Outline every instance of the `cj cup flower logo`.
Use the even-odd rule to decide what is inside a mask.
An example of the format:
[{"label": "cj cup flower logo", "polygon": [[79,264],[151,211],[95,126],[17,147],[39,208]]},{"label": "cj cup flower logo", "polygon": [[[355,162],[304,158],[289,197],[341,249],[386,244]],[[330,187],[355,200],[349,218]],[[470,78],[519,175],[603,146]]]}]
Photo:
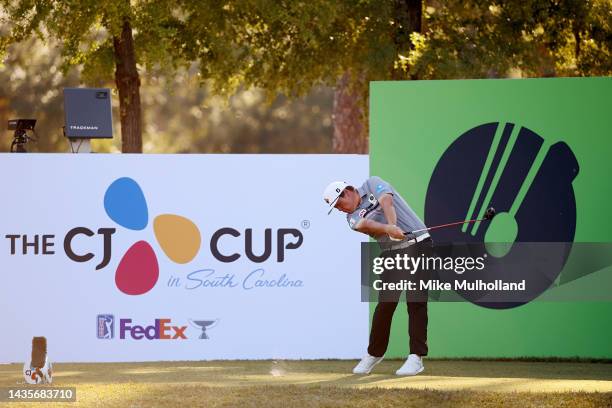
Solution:
[{"label": "cj cup flower logo", "polygon": [[[130,230],[139,231],[146,229],[149,223],[149,215],[147,201],[142,190],[136,181],[127,177],[116,179],[108,188],[104,197],[104,207],[107,214],[113,221],[122,227]],[[123,256],[117,268],[115,275],[115,282],[118,289],[122,292],[129,295],[141,295],[150,291],[157,283],[159,276],[159,267],[157,255],[151,246],[147,241],[142,240],[134,243]],[[171,214],[162,214],[156,216],[153,221],[153,227],[155,238],[166,256],[172,261],[178,264],[185,264],[193,260],[198,253],[201,245],[201,235],[197,226],[190,220],[182,216]]]}]

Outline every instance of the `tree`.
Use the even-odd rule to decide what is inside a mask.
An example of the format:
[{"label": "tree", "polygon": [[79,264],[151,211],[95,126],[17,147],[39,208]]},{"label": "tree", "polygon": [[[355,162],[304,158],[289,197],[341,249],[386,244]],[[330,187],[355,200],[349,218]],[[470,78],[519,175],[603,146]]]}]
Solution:
[{"label": "tree", "polygon": [[400,57],[399,62],[406,73],[426,79],[503,77],[512,72],[516,75],[528,77],[551,76],[576,76],[609,75],[612,70],[612,2],[608,0],[522,0],[500,2],[471,0],[467,1],[450,0],[442,2],[431,2],[431,6],[426,9],[426,30],[422,33],[414,33],[411,38],[413,49]]},{"label": "tree", "polygon": [[[331,111],[333,92],[330,88],[316,88],[303,98],[290,98],[279,96],[271,103],[267,103],[265,93],[258,89],[240,89],[228,99],[210,93],[207,86],[198,86],[197,65],[188,70],[179,69],[169,75],[157,71],[141,71],[140,93],[143,111],[143,152],[164,153],[327,153],[331,151]],[[43,42],[33,38],[11,46],[0,68],[0,124],[6,126],[7,120],[19,117],[36,118],[38,142],[26,145],[29,152],[69,152],[67,139],[61,134],[65,115],[62,108],[62,88],[79,86],[79,69],[73,68],[65,75],[60,72],[61,58],[59,44],[54,40]],[[92,146],[95,152],[121,152],[121,139],[93,140]],[[0,151],[8,151],[12,141],[13,132],[8,132],[0,128]],[[113,116],[119,117],[118,100],[113,99]],[[115,123],[115,133],[119,134],[120,123]]]},{"label": "tree", "polygon": [[[134,50],[134,39],[131,28],[134,13],[128,0],[119,3],[106,1],[60,2],[51,1],[3,0],[1,3],[5,15],[2,21],[10,26],[10,32],[0,40],[0,53],[6,53],[8,45],[26,40],[34,34],[42,40],[59,39],[62,43],[63,71],[67,72],[70,67],[87,62],[86,66],[91,77],[99,75],[98,84],[109,76],[110,67],[115,63],[115,79],[119,93],[121,113],[123,152],[141,152],[141,129],[140,116],[139,81]],[[104,68],[94,75],[92,68]]]},{"label": "tree", "polygon": [[[354,1],[338,1],[314,0],[306,2],[263,0],[249,3],[249,10],[244,12],[243,29],[240,33],[242,56],[240,67],[233,73],[238,79],[233,82],[264,88],[272,96],[278,92],[291,96],[302,95],[314,86],[325,85],[335,87],[334,104],[334,151],[349,153],[367,153],[367,89],[369,80],[389,77],[396,51],[394,44],[388,40],[393,33],[389,23],[393,21],[393,2],[383,2],[370,0]],[[232,83],[226,78],[220,77],[220,83]],[[198,46],[192,43],[188,48]],[[197,32],[192,37],[198,39]]]},{"label": "tree", "polygon": [[[612,70],[612,60],[610,56],[612,32],[612,9],[610,0],[513,0],[501,2],[481,0],[387,0],[289,1],[261,0],[248,3],[249,7],[242,15],[244,31],[240,32],[242,59],[237,71],[241,72],[239,82],[262,87],[271,93],[302,94],[315,85],[326,84],[336,87],[334,111],[335,133],[334,147],[337,152],[367,153],[367,84],[372,80],[411,79],[480,78],[505,76],[608,75]],[[197,49],[198,33],[193,33],[193,41],[186,46]]]},{"label": "tree", "polygon": [[[268,91],[271,97],[280,92],[290,96],[303,95],[314,86],[325,85],[335,87],[334,102],[334,151],[344,153],[366,153],[368,148],[367,106],[369,81],[402,77],[402,72],[395,64],[399,51],[409,40],[411,31],[420,30],[422,2],[413,0],[395,1],[363,0],[359,1],[343,0],[331,2],[326,0],[293,1],[260,0],[241,4],[239,29],[234,34],[237,39],[238,65],[232,70],[210,71],[202,72],[202,78],[211,79],[220,84],[241,84],[260,87]],[[201,32],[191,31],[184,49],[200,55],[204,49],[201,44]],[[230,10],[237,5],[229,5]]]},{"label": "tree", "polygon": [[92,84],[112,77],[113,68],[120,99],[123,152],[141,151],[140,77],[138,69],[160,68],[171,74],[178,67],[197,62],[201,83],[210,83],[214,93],[230,95],[242,85],[266,89],[271,100],[280,92],[290,96],[302,95],[318,85],[335,86],[334,111],[334,149],[338,152],[367,153],[367,120],[368,83],[374,80],[505,77],[511,73],[522,76],[607,75],[612,71],[612,6],[610,0],[510,0],[502,2],[487,0],[320,0],[300,1],[278,0],[216,1],[180,0],[134,1],[90,0],[61,2],[49,0],[0,0],[5,9],[5,20],[12,22],[10,35],[0,39],[0,52],[6,51],[8,44],[22,40],[34,33],[43,38],[51,36],[63,40],[64,66],[83,65],[83,79]]},{"label": "tree", "polygon": [[[0,57],[7,52],[9,45],[23,41],[34,35],[45,41],[56,39],[62,42],[63,71],[67,72],[73,65],[82,67],[82,78],[87,84],[100,85],[108,83],[113,77],[119,95],[122,142],[122,151],[128,153],[142,153],[142,119],[140,95],[140,69],[160,68],[169,74],[180,66],[188,67],[193,60],[201,61],[203,73],[233,68],[236,55],[231,24],[232,9],[219,1],[184,1],[162,0],[156,1],[102,0],[64,1],[42,0],[0,0],[2,22],[10,28],[8,34],[0,37]],[[184,48],[193,32],[198,32],[198,54]]]},{"label": "tree", "polygon": [[[349,28],[361,22],[350,17],[353,7],[347,3],[338,5],[325,1],[278,3],[274,1],[223,2],[188,0],[131,1],[95,0],[60,2],[49,0],[0,0],[4,10],[3,21],[11,26],[10,34],[0,39],[0,55],[11,44],[22,41],[34,34],[43,40],[58,39],[63,43],[62,51],[64,72],[73,66],[83,66],[82,78],[87,84],[98,85],[109,82],[114,69],[114,79],[119,95],[123,152],[142,152],[142,133],[139,68],[151,69],[161,67],[169,74],[181,65],[187,67],[193,60],[199,64],[201,83],[211,81],[213,91],[228,96],[242,83],[252,86],[264,85],[269,92],[269,101],[280,91],[294,96],[305,93],[314,86],[330,81],[319,81],[319,77],[338,78],[344,67],[352,64],[331,64],[326,68],[329,59],[342,60],[349,57],[352,44],[357,38]],[[309,65],[298,63],[302,55],[288,52],[305,46],[306,53],[315,51],[319,43],[329,43],[331,47],[322,47],[323,53],[314,53],[306,60]],[[337,101],[366,97],[362,89],[346,87],[348,99],[337,93]],[[365,111],[360,104],[356,124],[364,123]],[[364,2],[364,7],[373,11],[377,7],[371,2]],[[367,128],[359,126],[361,134],[367,134]],[[336,103],[337,110],[345,103]],[[343,115],[337,115],[339,124]]]},{"label": "tree", "polygon": [[4,66],[0,65],[0,142],[0,151],[8,151],[12,142],[13,132],[6,132],[6,124],[8,119],[24,118],[37,118],[36,130],[39,137],[38,142],[27,144],[27,150],[35,152],[68,151],[68,144],[62,133],[63,118],[62,103],[62,88],[78,86],[79,76],[77,70],[71,70],[64,75],[57,69],[61,62],[61,57],[56,49],[47,47],[39,41],[32,38],[16,46],[11,47],[11,52],[4,62]]}]

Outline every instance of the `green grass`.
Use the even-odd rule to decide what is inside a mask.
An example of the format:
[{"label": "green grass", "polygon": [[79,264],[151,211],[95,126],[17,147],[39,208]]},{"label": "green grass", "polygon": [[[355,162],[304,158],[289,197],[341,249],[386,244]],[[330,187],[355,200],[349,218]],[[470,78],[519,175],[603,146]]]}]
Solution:
[{"label": "green grass", "polygon": [[[612,407],[612,364],[576,362],[485,361],[426,360],[426,372],[416,377],[397,377],[392,373],[403,363],[399,360],[383,361],[369,376],[357,376],[350,373],[356,361],[319,360],[315,361],[234,361],[70,364],[55,364],[54,386],[76,386],[78,402],[51,406],[156,407],[202,406],[209,407],[360,407],[422,406],[447,408],[454,407]],[[13,364],[0,366],[0,387],[21,386],[23,381],[20,375],[22,365]],[[31,406],[27,404],[9,403],[8,407]]]}]

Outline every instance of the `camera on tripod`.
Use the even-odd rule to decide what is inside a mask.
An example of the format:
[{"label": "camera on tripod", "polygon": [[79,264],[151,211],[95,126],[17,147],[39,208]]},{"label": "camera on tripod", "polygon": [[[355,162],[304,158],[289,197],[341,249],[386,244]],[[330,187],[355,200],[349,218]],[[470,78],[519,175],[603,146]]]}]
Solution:
[{"label": "camera on tripod", "polygon": [[[8,130],[14,130],[14,137],[11,146],[10,152],[15,153],[23,153],[27,152],[25,147],[28,141],[38,141],[36,140],[34,127],[35,129],[36,119],[12,119],[8,121]],[[34,136],[29,135],[27,131],[31,131],[34,135]]]}]

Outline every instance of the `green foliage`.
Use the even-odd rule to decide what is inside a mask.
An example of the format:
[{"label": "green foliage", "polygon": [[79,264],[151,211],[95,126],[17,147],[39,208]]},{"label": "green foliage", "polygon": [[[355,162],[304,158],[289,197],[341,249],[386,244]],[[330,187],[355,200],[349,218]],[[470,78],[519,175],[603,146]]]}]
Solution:
[{"label": "green foliage", "polygon": [[452,78],[506,76],[510,70],[520,70],[524,76],[558,75],[605,75],[611,71],[612,13],[611,0],[515,0],[503,1],[466,0],[424,1],[424,30],[412,34],[413,28],[401,0],[338,0],[287,1],[269,0],[226,1],[174,0],[141,1],[91,0],[54,1],[50,0],[0,0],[11,23],[11,33],[0,41],[0,53],[8,44],[20,41],[33,34],[59,39],[63,44],[64,69],[74,65],[84,65],[83,76],[89,83],[113,79],[112,36],[118,34],[125,19],[129,19],[133,27],[139,67],[149,69],[156,67],[170,73],[195,61],[199,63],[201,82],[212,80],[216,92],[229,95],[241,85],[262,87],[273,94],[301,95],[316,85],[333,85],[338,77],[346,71],[358,72],[368,80],[381,80],[395,78]]},{"label": "green foliage", "polygon": [[564,1],[544,0],[522,0],[500,2],[486,1],[468,1],[448,0],[436,7],[432,6],[426,8],[426,31],[412,36],[411,49],[406,51],[406,57],[398,60],[405,71],[424,79],[433,78],[459,78],[504,77],[514,70],[525,76],[575,76],[608,75],[612,72],[612,2],[608,0],[568,0]]},{"label": "green foliage", "polygon": [[[142,71],[141,97],[143,112],[143,152],[148,153],[327,153],[331,151],[331,90],[316,88],[304,98],[291,99],[279,96],[271,104],[265,103],[265,93],[259,89],[239,90],[229,99],[213,95],[207,86],[198,86],[197,65],[188,70],[180,68],[169,76],[160,70]],[[33,152],[68,152],[69,146],[61,131],[64,120],[62,88],[79,86],[80,72],[76,67],[64,75],[58,68],[61,63],[61,53],[56,41],[43,42],[35,38],[10,46],[4,66],[0,66],[0,127],[0,152],[7,152],[11,143],[13,132],[6,131],[6,120],[20,117],[32,117],[39,120],[36,127],[39,138],[38,143],[28,143],[27,150]],[[93,140],[92,147],[95,152],[121,152],[121,140],[117,136],[112,140]],[[113,118],[120,117],[116,90],[113,96]],[[120,123],[115,119],[114,135],[120,135]]]},{"label": "green foliage", "polygon": [[105,0],[76,0],[62,1],[44,0],[40,1],[24,0],[0,0],[5,12],[5,22],[10,28],[10,33],[0,41],[0,53],[6,52],[8,45],[22,41],[33,34],[47,41],[51,39],[60,41],[63,60],[62,67],[64,72],[77,65],[84,67],[83,76],[84,80],[98,84],[112,80],[114,75],[113,36],[118,36],[126,19],[130,21],[134,30],[138,61],[143,67],[157,64],[169,66],[176,62],[171,60],[172,55],[169,51],[170,39],[174,32],[165,26],[169,17],[159,18],[170,15],[175,2],[171,1],[138,2]]},{"label": "green foliage", "polygon": [[406,7],[407,1],[341,0],[332,2],[321,0],[297,1],[254,0],[245,2],[227,2],[220,9],[203,11],[195,5],[185,6],[176,47],[182,59],[199,61],[201,80],[213,80],[217,92],[229,94],[240,84],[260,87],[275,95],[278,91],[290,95],[300,95],[320,84],[333,86],[341,74],[348,72],[363,80],[471,78],[516,76],[607,75],[611,72],[612,0],[512,0],[503,2],[476,0],[425,1],[423,8],[423,30],[417,32]]},{"label": "green foliage", "polygon": [[[302,95],[314,86],[323,84],[333,86],[340,75],[349,70],[369,78],[381,75],[395,58],[393,46],[389,44],[392,10],[389,2],[363,0],[359,1],[288,1],[260,0],[249,3],[251,9],[245,16],[243,29],[239,34],[242,47],[241,63],[239,71],[242,75],[241,82],[275,92],[279,91],[289,95]],[[226,77],[217,75],[216,79],[226,83]]]},{"label": "green foliage", "polygon": [[[241,5],[243,12],[235,15],[241,21],[232,32],[239,57],[226,67],[210,65],[202,70],[202,78],[214,78],[223,85],[241,83],[258,86],[273,92],[281,91],[287,94],[302,94],[316,84],[333,85],[341,73],[348,71],[365,76],[366,80],[405,79],[417,78],[424,79],[502,77],[510,75],[533,76],[554,76],[607,75],[612,71],[610,51],[612,44],[612,4],[610,0],[513,0],[504,2],[475,0],[425,1],[424,22],[421,32],[414,32],[414,27],[401,1],[336,1],[284,2],[260,0]],[[196,30],[189,35],[185,48],[194,52],[193,57],[202,56],[201,49],[210,47],[197,42],[203,34]]]},{"label": "green foliage", "polygon": [[423,2],[423,27],[418,33],[407,6],[418,2],[407,0],[239,0],[180,0],[0,0],[0,56],[6,56],[11,44],[20,43],[34,35],[48,43],[61,44],[61,65],[66,75],[77,65],[81,71],[81,81],[94,86],[108,85],[114,78],[115,58],[112,38],[120,33],[124,20],[129,20],[132,25],[139,72],[170,78],[196,64],[198,70],[196,84],[210,86],[213,93],[228,96],[243,88],[258,87],[267,91],[269,103],[280,93],[292,96],[305,95],[314,87],[324,85],[333,86],[343,73],[352,73],[357,88],[371,80],[470,78],[518,76],[572,76],[609,75],[612,71],[612,0],[429,0]]},{"label": "green foliage", "polygon": [[0,66],[0,152],[8,152],[14,133],[6,130],[7,119],[26,118],[37,118],[36,130],[39,136],[39,142],[27,144],[28,151],[37,152],[68,152],[69,145],[63,136],[62,127],[64,122],[63,111],[63,99],[62,88],[67,87],[74,87],[79,85],[79,72],[75,69],[63,74],[58,68],[61,63],[61,56],[55,48],[48,48],[39,41],[33,38],[12,46],[4,63],[4,67]]},{"label": "green foliage", "polygon": [[190,153],[327,153],[331,151],[331,89],[314,89],[306,97],[290,99],[280,96],[266,104],[266,94],[259,89],[240,89],[229,98],[215,95],[208,86],[198,86],[198,66],[188,70],[180,69],[175,75],[167,76],[158,74],[144,75],[141,96],[144,111],[143,152]]}]

